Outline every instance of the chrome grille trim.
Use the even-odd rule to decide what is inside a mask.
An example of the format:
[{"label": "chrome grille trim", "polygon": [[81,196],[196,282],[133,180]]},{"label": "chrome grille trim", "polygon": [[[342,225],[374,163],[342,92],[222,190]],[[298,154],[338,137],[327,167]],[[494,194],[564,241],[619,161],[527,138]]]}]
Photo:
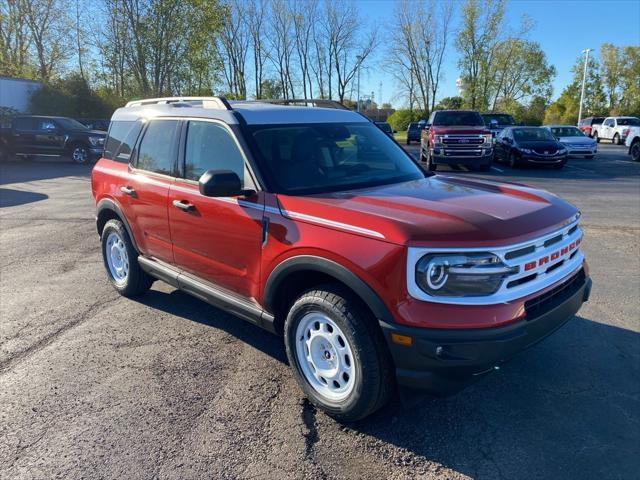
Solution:
[{"label": "chrome grille trim", "polygon": [[[407,267],[407,286],[409,294],[415,299],[438,303],[468,305],[487,305],[504,303],[533,294],[569,276],[582,266],[584,259],[580,246],[584,234],[579,226],[578,214],[571,221],[561,228],[543,236],[513,245],[498,247],[458,248],[442,248],[412,247],[408,248]],[[419,288],[415,280],[415,267],[420,258],[429,253],[466,253],[470,252],[488,252],[497,256],[507,267],[519,267],[516,272],[505,277],[499,289],[493,295],[472,297],[438,297],[429,295]],[[561,239],[546,247],[545,242],[560,235]],[[561,251],[567,247],[566,252],[551,259],[551,255]],[[535,262],[536,267],[525,269],[526,264]],[[539,263],[544,257],[549,257],[545,262]],[[574,249],[568,249],[573,243]]]}]

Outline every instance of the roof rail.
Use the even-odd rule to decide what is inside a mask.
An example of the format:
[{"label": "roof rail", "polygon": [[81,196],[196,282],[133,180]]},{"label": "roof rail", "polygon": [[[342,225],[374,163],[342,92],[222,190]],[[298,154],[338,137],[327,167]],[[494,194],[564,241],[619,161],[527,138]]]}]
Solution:
[{"label": "roof rail", "polygon": [[126,104],[124,108],[158,104],[172,104],[176,106],[180,106],[177,104],[187,104],[200,103],[205,108],[218,108],[228,110],[232,110],[231,106],[225,97],[219,96],[221,97],[190,97],[187,96],[183,97],[166,97],[146,99],[136,100],[131,101]]},{"label": "roof rail", "polygon": [[248,100],[247,103],[267,103],[279,105],[304,106],[340,109],[346,110],[350,110],[349,108],[334,100],[324,99],[260,99],[256,100]]}]

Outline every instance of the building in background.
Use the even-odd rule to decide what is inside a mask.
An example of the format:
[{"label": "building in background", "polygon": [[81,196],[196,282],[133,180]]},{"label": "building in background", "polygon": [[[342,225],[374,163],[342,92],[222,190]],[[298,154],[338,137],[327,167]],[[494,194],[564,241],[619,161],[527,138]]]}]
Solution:
[{"label": "building in background", "polygon": [[20,112],[27,112],[29,105],[29,101],[32,93],[42,87],[42,83],[38,81],[26,79],[6,77],[0,76],[0,109],[11,109]]}]

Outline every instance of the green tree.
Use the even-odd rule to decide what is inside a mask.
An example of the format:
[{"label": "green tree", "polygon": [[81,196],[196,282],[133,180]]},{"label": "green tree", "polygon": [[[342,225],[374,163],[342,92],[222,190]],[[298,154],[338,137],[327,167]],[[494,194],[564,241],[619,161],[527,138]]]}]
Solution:
[{"label": "green tree", "polygon": [[110,118],[115,105],[111,105],[89,87],[85,79],[76,73],[64,78],[54,80],[46,84],[40,89],[34,92],[31,97],[29,111],[34,114],[49,115],[57,115],[73,117],[89,117]]},{"label": "green tree", "polygon": [[622,57],[624,58],[623,66],[621,70],[621,95],[619,107],[620,113],[631,115],[640,115],[640,46],[624,46]]},{"label": "green tree", "polygon": [[615,109],[618,104],[619,87],[621,86],[623,62],[621,49],[609,43],[603,43],[600,47],[600,76],[607,95],[607,101],[609,110]]},{"label": "green tree", "polygon": [[394,112],[387,118],[387,122],[391,125],[393,129],[399,131],[403,131],[407,129],[409,123],[413,122],[417,122],[422,119],[426,120],[428,116],[427,116],[425,112],[421,111],[405,109],[399,109]]},{"label": "green tree", "polygon": [[443,109],[460,109],[463,107],[464,99],[459,96],[454,96],[450,97],[445,97],[441,99],[435,107],[436,110]]}]

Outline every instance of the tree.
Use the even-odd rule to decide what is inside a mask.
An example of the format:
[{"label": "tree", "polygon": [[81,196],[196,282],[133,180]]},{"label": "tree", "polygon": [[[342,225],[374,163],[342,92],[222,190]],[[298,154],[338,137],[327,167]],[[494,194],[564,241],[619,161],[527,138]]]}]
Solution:
[{"label": "tree", "polygon": [[556,72],[554,67],[549,65],[544,52],[538,43],[514,38],[510,38],[496,45],[495,60],[492,79],[493,100],[490,105],[491,109],[495,109],[496,102],[501,98],[503,102],[510,101],[521,103],[535,97],[550,98],[552,91],[552,80]]},{"label": "tree", "polygon": [[113,106],[108,104],[90,88],[86,80],[80,74],[76,73],[61,79],[54,80],[46,84],[40,89],[34,92],[31,97],[29,111],[34,114],[49,115],[58,115],[76,117],[96,117],[100,118],[109,117],[113,112]]},{"label": "tree", "polygon": [[7,0],[0,3],[0,75],[30,78],[37,78],[35,63],[30,51],[31,39],[31,34],[26,21],[27,0]]},{"label": "tree", "polygon": [[402,0],[397,6],[389,50],[387,54],[386,68],[399,82],[404,93],[408,94],[410,110],[416,102],[426,113],[433,109],[442,75],[442,67],[449,36],[453,5],[450,1],[438,2],[434,0],[413,2],[408,0]]},{"label": "tree", "polygon": [[493,80],[491,77],[498,45],[501,41],[500,36],[503,29],[506,0],[465,0],[462,9],[462,25],[457,35],[455,43],[461,57],[458,64],[462,72],[462,76],[465,86],[464,97],[470,108],[483,110],[488,108],[490,86]]},{"label": "tree", "polygon": [[314,34],[314,26],[316,22],[318,8],[318,4],[317,0],[300,0],[293,3],[292,11],[295,39],[295,44],[299,65],[302,82],[302,98],[313,98],[311,72],[312,50],[312,38]]},{"label": "tree", "polygon": [[292,60],[294,44],[293,35],[293,17],[285,0],[271,0],[270,22],[269,44],[271,52],[268,56],[271,60],[278,75],[280,84],[282,88],[282,97],[286,99],[295,97],[292,73]]},{"label": "tree", "polygon": [[[262,91],[264,66],[267,56],[262,46],[266,43],[264,36],[266,9],[265,0],[258,0],[251,2],[247,5],[246,16],[247,26],[251,40],[251,48],[253,59],[253,65],[255,92],[255,99],[265,98]],[[267,95],[266,98],[272,98]]]},{"label": "tree", "polygon": [[245,73],[246,67],[246,60],[250,39],[250,33],[247,29],[247,24],[245,20],[247,13],[243,3],[238,0],[227,0],[231,2],[225,7],[226,21],[222,23],[222,27],[217,44],[218,54],[222,60],[223,71],[227,91],[232,93],[233,98],[245,99],[247,94]]},{"label": "tree", "polygon": [[621,70],[621,96],[619,104],[620,113],[632,114],[640,116],[640,46],[624,46],[622,57],[624,58],[623,67]]},{"label": "tree", "polygon": [[391,125],[394,130],[401,131],[405,131],[407,128],[409,123],[413,122],[417,122],[423,119],[427,120],[428,116],[425,112],[415,110],[403,109],[399,109],[394,112],[387,118],[387,122]]},{"label": "tree", "polygon": [[621,49],[609,43],[603,43],[600,47],[600,74],[607,96],[608,107],[610,110],[618,107],[618,96],[622,78],[623,61]]},{"label": "tree", "polygon": [[460,109],[463,107],[464,99],[458,95],[453,97],[445,97],[441,99],[435,107],[435,109]]}]

